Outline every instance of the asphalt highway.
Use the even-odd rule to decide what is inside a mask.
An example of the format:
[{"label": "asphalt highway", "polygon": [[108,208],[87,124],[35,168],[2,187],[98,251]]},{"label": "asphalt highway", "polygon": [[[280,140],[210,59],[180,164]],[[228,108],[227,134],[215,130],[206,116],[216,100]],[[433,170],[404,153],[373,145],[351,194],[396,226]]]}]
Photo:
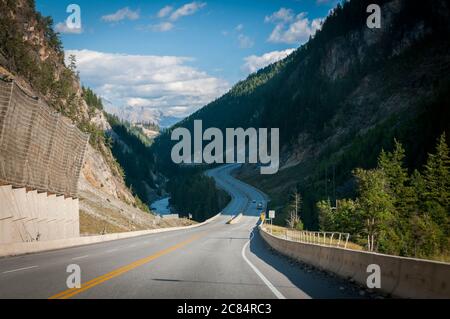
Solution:
[{"label": "asphalt highway", "polygon": [[[52,298],[57,299],[80,298],[169,298],[192,299],[227,298],[265,299],[276,298],[349,298],[360,297],[355,291],[338,279],[326,276],[319,272],[305,269],[270,251],[257,233],[256,228],[261,210],[256,209],[259,201],[266,205],[266,196],[258,190],[234,178],[229,174],[237,165],[226,165],[208,172],[216,181],[218,185],[231,194],[232,200],[224,210],[222,215],[206,225],[194,228],[59,250],[0,259],[0,298]],[[66,282],[69,275],[66,268],[73,263],[81,268],[81,289],[68,289]],[[238,223],[230,225],[226,223],[231,215],[244,214]]]}]

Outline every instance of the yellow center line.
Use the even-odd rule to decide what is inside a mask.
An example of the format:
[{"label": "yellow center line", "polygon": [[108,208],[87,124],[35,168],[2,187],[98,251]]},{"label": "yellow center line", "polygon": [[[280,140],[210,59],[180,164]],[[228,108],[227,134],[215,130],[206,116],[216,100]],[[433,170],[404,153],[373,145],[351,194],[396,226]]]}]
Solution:
[{"label": "yellow center line", "polygon": [[176,250],[183,247],[192,242],[196,240],[202,236],[202,234],[198,234],[182,242],[168,248],[160,251],[150,256],[143,258],[124,266],[82,284],[80,288],[72,288],[61,292],[50,297],[49,299],[66,299],[70,298],[87,290],[96,286],[113,278],[117,277],[138,267],[148,263],[160,257]]}]

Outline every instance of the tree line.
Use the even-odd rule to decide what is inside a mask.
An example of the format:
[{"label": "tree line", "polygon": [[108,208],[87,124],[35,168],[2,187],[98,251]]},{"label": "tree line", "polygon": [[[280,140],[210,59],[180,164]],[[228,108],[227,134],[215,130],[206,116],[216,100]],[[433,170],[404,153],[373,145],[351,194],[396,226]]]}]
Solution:
[{"label": "tree line", "polygon": [[393,152],[382,151],[378,158],[378,166],[373,169],[355,169],[353,173],[357,187],[357,197],[353,199],[342,199],[336,201],[336,205],[332,205],[331,200],[321,200],[317,204],[321,229],[325,231],[351,232],[353,242],[363,245],[369,250],[389,254],[422,258],[444,258],[449,255],[450,239],[450,156],[445,133],[439,137],[434,153],[428,155],[426,163],[420,171],[415,169],[411,174],[405,166],[405,151],[401,143],[396,140]]},{"label": "tree line", "polygon": [[213,216],[221,211],[226,206],[230,199],[229,195],[223,191],[216,188],[215,182],[213,178],[206,176],[200,171],[198,172],[188,172],[174,177],[168,182],[167,189],[171,196],[169,203],[178,212],[180,216],[187,217],[191,214],[194,220],[201,222]]}]

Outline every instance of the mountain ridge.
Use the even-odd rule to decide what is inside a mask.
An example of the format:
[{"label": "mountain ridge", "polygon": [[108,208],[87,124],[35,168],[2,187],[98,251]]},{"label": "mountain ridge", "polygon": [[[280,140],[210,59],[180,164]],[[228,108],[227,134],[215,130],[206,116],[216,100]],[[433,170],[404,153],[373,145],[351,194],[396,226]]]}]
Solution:
[{"label": "mountain ridge", "polygon": [[[449,54],[449,7],[444,0],[423,4],[404,0],[378,1],[382,9],[382,28],[373,30],[366,27],[366,8],[372,1],[354,0],[337,6],[314,37],[285,59],[261,70],[235,85],[228,93],[209,104],[175,126],[193,129],[193,120],[203,120],[203,128],[216,127],[223,129],[227,127],[280,127],[281,168],[278,174],[271,176],[259,175],[256,167],[246,166],[238,173],[239,177],[264,190],[272,197],[271,207],[282,210],[277,221],[282,224],[286,214],[283,208],[289,194],[295,187],[304,194],[302,218],[309,229],[318,228],[317,201],[330,195],[331,181],[325,181],[325,175],[331,176],[334,166],[337,197],[354,194],[351,170],[359,166],[373,167],[382,148],[391,149],[395,137],[406,141],[409,168],[422,165],[436,138],[443,132],[449,130],[448,122],[442,120],[448,112]],[[170,151],[172,144],[169,130],[155,141],[154,148],[159,157],[158,164],[162,171],[177,170],[170,162]],[[427,119],[421,125],[420,118]],[[425,131],[417,133],[422,126]]]}]

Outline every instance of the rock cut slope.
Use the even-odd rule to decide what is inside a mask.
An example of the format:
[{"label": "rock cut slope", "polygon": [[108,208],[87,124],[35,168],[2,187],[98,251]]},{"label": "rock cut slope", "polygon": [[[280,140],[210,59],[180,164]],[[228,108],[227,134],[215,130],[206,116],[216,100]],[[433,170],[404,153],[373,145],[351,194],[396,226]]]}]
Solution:
[{"label": "rock cut slope", "polygon": [[[143,207],[124,182],[122,170],[113,156],[107,142],[105,132],[111,129],[103,110],[87,104],[76,69],[65,65],[65,54],[58,34],[53,31],[53,22],[51,18],[42,16],[35,8],[34,0],[0,0],[0,76],[13,79],[23,88],[44,101],[56,111],[69,118],[79,129],[91,135],[79,183],[81,216],[81,232],[92,234],[104,232],[140,230],[168,226],[166,222],[161,222],[153,215],[138,208]],[[183,220],[171,222],[176,225],[188,223]]]}]

